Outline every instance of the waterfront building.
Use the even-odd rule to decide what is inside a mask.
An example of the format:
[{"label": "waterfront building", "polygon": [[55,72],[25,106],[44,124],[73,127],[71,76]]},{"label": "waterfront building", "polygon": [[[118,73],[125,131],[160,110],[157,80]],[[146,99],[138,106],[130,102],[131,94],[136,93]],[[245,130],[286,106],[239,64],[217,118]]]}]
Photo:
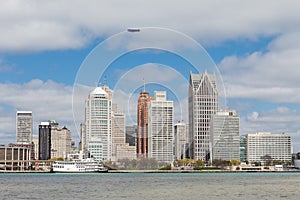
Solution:
[{"label": "waterfront building", "polygon": [[127,143],[121,145],[117,145],[116,148],[116,154],[117,160],[127,159],[131,160],[136,159],[136,148],[135,146],[131,146]]},{"label": "waterfront building", "polygon": [[229,161],[232,160],[236,160],[240,161],[240,146],[239,125],[239,121],[240,121],[239,117],[233,109],[228,111],[220,111],[213,115],[211,119],[210,131],[211,149],[212,150],[211,155],[211,161],[217,159],[225,160]]},{"label": "waterfront building", "polygon": [[126,126],[126,143],[129,143],[130,146],[136,146],[136,142],[137,130],[137,125],[133,125],[131,126]]},{"label": "waterfront building", "polygon": [[189,140],[188,129],[188,125],[182,121],[180,121],[174,125],[174,136],[175,146],[174,144],[175,150],[175,159],[178,160],[183,159],[188,157]]},{"label": "waterfront building", "polygon": [[31,144],[32,140],[32,132],[33,128],[32,123],[33,125],[32,115],[32,111],[17,111],[16,116],[16,140],[17,144]]},{"label": "waterfront building", "polygon": [[247,160],[247,137],[245,135],[241,135],[240,138],[240,162],[246,162]]},{"label": "waterfront building", "polygon": [[137,150],[137,154],[138,158],[147,158],[148,150],[148,128],[147,130],[148,122],[148,105],[151,100],[153,100],[148,92],[143,91],[142,93],[141,91],[138,99],[137,114],[137,124],[138,128],[137,135],[137,147],[136,145]]},{"label": "waterfront building", "polygon": [[217,113],[218,107],[218,94],[215,75],[205,72],[202,74],[190,74],[189,101],[188,99],[189,119],[189,124],[190,146],[190,157],[194,159],[199,160],[208,161],[210,156],[209,154],[210,150],[210,121],[212,116]]},{"label": "waterfront building", "polygon": [[29,161],[30,159],[31,161],[31,148],[25,147],[20,147],[14,146],[16,147],[10,147],[0,146],[0,170],[4,170],[4,171],[8,170],[12,171],[16,170],[20,171],[19,170],[23,171],[23,170],[28,168],[30,164]]},{"label": "waterfront building", "polygon": [[51,126],[49,122],[41,122],[41,123],[39,126],[39,154],[38,159],[41,160],[47,160],[51,158]]},{"label": "waterfront building", "polygon": [[173,105],[173,101],[167,100],[166,97],[166,91],[154,91],[154,100],[150,101],[148,107],[148,157],[156,159],[158,161],[169,163],[174,160],[174,148],[173,144],[174,140],[174,133],[173,120],[174,114]]},{"label": "waterfront building", "polygon": [[278,160],[284,162],[290,162],[292,158],[291,149],[291,137],[290,135],[286,133],[278,134],[272,134],[269,132],[263,133],[265,132],[261,132],[253,134],[248,134],[246,135],[247,141],[247,159],[250,163],[259,162],[265,165],[270,163],[274,160]]},{"label": "waterfront building", "polygon": [[125,118],[125,114],[121,113],[117,113],[117,111],[116,109],[112,116],[112,159],[113,161],[117,161],[118,160],[117,153],[117,146],[125,145],[126,140],[125,125],[126,120]]},{"label": "waterfront building", "polygon": [[33,142],[30,144],[16,144],[10,143],[8,146],[8,147],[26,149],[30,149],[30,158],[28,159],[33,160],[35,160],[35,148]]},{"label": "waterfront building", "polygon": [[111,112],[112,104],[112,94],[107,85],[102,88],[98,86],[90,92],[86,101],[85,110],[85,132],[84,139],[85,137],[84,146],[84,151],[86,155],[89,154],[95,158],[103,161],[107,160],[111,160],[112,156],[112,126],[111,122],[112,118],[112,110]]},{"label": "waterfront building", "polygon": [[33,137],[32,142],[34,145],[34,150],[35,156],[34,154],[34,159],[38,160],[39,152],[39,138],[37,137]]},{"label": "waterfront building", "polygon": [[64,126],[65,127],[61,128],[57,125],[59,125],[55,120],[51,120],[50,122],[51,128],[51,158],[67,158],[67,154],[70,154],[71,152],[71,146],[72,140],[71,131]]}]

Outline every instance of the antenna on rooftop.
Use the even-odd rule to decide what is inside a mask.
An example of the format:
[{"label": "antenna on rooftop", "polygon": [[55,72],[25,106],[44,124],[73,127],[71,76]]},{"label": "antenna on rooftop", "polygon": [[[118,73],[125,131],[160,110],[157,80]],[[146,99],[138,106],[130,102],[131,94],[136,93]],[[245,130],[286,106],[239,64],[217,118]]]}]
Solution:
[{"label": "antenna on rooftop", "polygon": [[105,74],[104,79],[104,86],[106,86],[107,82],[107,76]]},{"label": "antenna on rooftop", "polygon": [[144,92],[146,92],[145,87],[145,79],[143,77],[143,83],[144,87],[143,85],[144,89]]}]

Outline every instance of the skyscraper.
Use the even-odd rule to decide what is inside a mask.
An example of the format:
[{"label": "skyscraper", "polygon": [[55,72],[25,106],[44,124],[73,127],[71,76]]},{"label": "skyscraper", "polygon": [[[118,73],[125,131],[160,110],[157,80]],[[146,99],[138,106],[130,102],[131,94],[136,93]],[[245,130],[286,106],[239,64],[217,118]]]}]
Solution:
[{"label": "skyscraper", "polygon": [[215,75],[205,72],[202,74],[190,74],[189,100],[188,102],[189,106],[189,117],[190,151],[190,157],[194,159],[199,160],[208,161],[210,156],[209,155],[210,146],[209,148],[210,140],[210,121],[212,116],[217,112],[218,108],[218,93],[216,84]]},{"label": "skyscraper", "polygon": [[188,157],[188,149],[189,145],[188,125],[182,121],[180,121],[174,125],[174,133],[175,151],[175,159],[179,160]]},{"label": "skyscraper", "polygon": [[39,160],[47,160],[51,158],[51,126],[49,122],[41,122],[41,123],[39,126]]},{"label": "skyscraper", "polygon": [[235,160],[240,160],[240,147],[239,124],[239,117],[233,109],[228,111],[220,111],[213,115],[211,120],[211,124],[210,133],[212,155],[211,156],[211,161],[215,159],[228,160],[226,161]]},{"label": "skyscraper", "polygon": [[149,110],[148,117],[148,157],[156,159],[158,161],[169,163],[174,160],[173,148],[174,140],[174,136],[173,117],[174,119],[173,101],[166,100],[166,91],[154,91],[154,100],[150,101],[148,106]]},{"label": "skyscraper", "polygon": [[154,98],[151,98],[149,93],[144,91],[145,92],[140,92],[140,95],[138,100],[137,115],[137,123],[138,127],[137,140],[137,154],[138,158],[142,158],[140,157],[146,158],[148,153],[148,132],[147,128],[148,124],[148,103]]},{"label": "skyscraper", "polygon": [[111,110],[112,104],[111,97],[111,93],[107,85],[102,88],[101,87],[97,87],[88,95],[88,99],[86,100],[85,113],[85,132],[86,130],[85,137],[85,153],[89,153],[89,154],[97,159],[102,160],[111,160],[112,152],[111,117]]},{"label": "skyscraper", "polygon": [[32,121],[32,111],[17,111],[16,116],[16,140],[17,144],[31,144],[32,140],[32,128],[33,130]]}]

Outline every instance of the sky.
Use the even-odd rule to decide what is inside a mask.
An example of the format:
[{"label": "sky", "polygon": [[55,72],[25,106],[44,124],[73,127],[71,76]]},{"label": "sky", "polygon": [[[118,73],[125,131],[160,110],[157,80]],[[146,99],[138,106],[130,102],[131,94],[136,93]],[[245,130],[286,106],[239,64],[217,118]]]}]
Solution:
[{"label": "sky", "polygon": [[[76,127],[84,118],[84,98],[98,82],[104,83],[105,76],[107,85],[114,91],[114,99],[119,105],[119,111],[127,113],[127,124],[134,124],[136,119],[136,104],[137,96],[145,81],[146,87],[152,94],[154,90],[167,90],[168,98],[175,101],[175,120],[187,120],[187,85],[190,71],[204,71],[205,66],[194,66],[189,57],[190,51],[198,52],[193,49],[195,42],[203,49],[195,60],[209,62],[209,68],[217,71],[222,84],[219,85],[224,101],[224,108],[236,110],[240,117],[240,134],[263,132],[281,133],[286,132],[291,135],[294,153],[300,151],[300,39],[300,22],[299,1],[279,1],[264,0],[241,1],[231,0],[226,1],[195,0],[174,2],[170,0],[160,1],[142,1],[138,0],[126,1],[40,1],[13,0],[1,2],[0,15],[0,144],[7,144],[16,141],[15,115],[18,110],[33,110],[34,133],[36,137],[38,124],[42,121],[54,119],[62,126],[66,126],[73,132],[73,139],[78,141],[78,131]],[[92,60],[95,55],[100,59],[93,60],[96,71],[91,70],[83,74],[86,65]],[[129,34],[126,29],[139,27],[142,32]],[[109,63],[103,64],[108,55],[116,56]],[[82,96],[74,99],[74,92]],[[83,76],[86,84],[80,81]],[[149,32],[147,27],[152,27]],[[150,46],[158,48],[146,48]]]}]

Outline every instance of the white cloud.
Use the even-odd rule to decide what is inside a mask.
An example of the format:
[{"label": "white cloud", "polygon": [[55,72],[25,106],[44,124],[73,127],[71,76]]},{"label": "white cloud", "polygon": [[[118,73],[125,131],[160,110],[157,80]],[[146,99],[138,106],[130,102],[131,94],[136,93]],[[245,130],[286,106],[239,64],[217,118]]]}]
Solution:
[{"label": "white cloud", "polygon": [[[12,135],[15,137],[15,115],[17,110],[29,110],[33,111],[34,127],[34,134],[37,135],[37,129],[38,125],[41,121],[45,121],[50,119],[54,119],[58,122],[63,126],[65,125],[72,130],[73,133],[76,134],[74,129],[72,109],[72,87],[62,84],[51,81],[51,80],[44,82],[38,79],[35,79],[23,84],[3,83],[0,84],[0,91],[1,95],[0,104],[2,108],[2,112],[0,114],[0,124],[1,122],[0,131],[1,137],[6,137],[10,138]],[[15,138],[14,140],[9,142],[14,142]]]},{"label": "white cloud", "polygon": [[263,132],[280,133],[285,132],[290,134],[292,138],[292,143],[293,147],[296,152],[300,151],[300,129],[299,125],[300,117],[300,113],[298,110],[292,109],[288,107],[282,106],[277,107],[271,110],[258,111],[254,111],[246,116],[241,116],[240,123],[241,130],[240,131],[241,134],[246,134],[250,133]]},{"label": "white cloud", "polygon": [[241,38],[239,37],[254,39],[261,35],[271,35],[284,34],[290,32],[299,26],[300,16],[298,9],[300,3],[297,1],[250,1],[244,2],[230,1],[226,1],[226,5],[219,2],[203,1],[176,2],[169,0],[162,2],[157,0],[151,1],[141,1],[135,0],[124,3],[115,0],[109,1],[99,1],[93,0],[88,2],[78,1],[24,1],[19,0],[15,1],[8,1],[2,2],[0,10],[0,21],[2,25],[0,31],[2,36],[0,40],[0,50],[5,51],[26,51],[77,48],[83,47],[94,38],[101,36],[106,36],[119,31],[125,30],[129,27],[147,27],[151,26],[172,28],[188,34],[196,38],[202,42],[211,44],[230,39]]}]

